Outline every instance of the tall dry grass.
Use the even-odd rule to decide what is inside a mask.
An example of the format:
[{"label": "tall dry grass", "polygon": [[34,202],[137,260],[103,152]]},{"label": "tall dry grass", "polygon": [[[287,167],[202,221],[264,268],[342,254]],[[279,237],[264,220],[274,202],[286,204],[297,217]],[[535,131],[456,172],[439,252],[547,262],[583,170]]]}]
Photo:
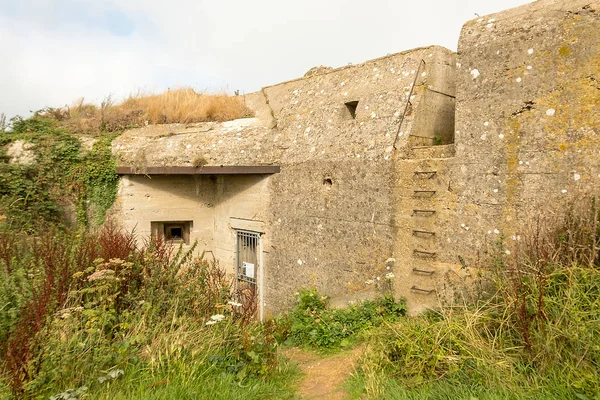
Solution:
[{"label": "tall dry grass", "polygon": [[515,237],[507,253],[504,241],[499,241],[493,262],[485,266],[496,292],[489,297],[479,297],[478,303],[458,305],[394,324],[387,324],[372,335],[369,348],[357,375],[366,398],[470,398],[485,394],[485,398],[567,398],[600,399],[600,206],[596,196],[582,196],[557,213],[550,206],[528,219],[527,227],[519,238]]},{"label": "tall dry grass", "polygon": [[141,92],[131,95],[122,102],[117,103],[109,96],[98,106],[87,102],[82,98],[77,100],[72,105],[61,108],[47,108],[40,114],[55,119],[71,131],[82,133],[98,133],[102,131],[111,132],[150,124],[189,123],[216,121],[227,121],[251,116],[252,112],[246,107],[243,96],[230,96],[226,94],[214,94],[200,93],[190,88],[170,89],[162,94],[146,94]]}]

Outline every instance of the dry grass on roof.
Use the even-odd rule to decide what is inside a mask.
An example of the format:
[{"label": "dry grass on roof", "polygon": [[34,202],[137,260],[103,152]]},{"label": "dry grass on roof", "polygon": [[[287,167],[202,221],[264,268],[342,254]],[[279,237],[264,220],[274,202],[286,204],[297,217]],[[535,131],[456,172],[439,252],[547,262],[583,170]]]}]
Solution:
[{"label": "dry grass on roof", "polygon": [[218,122],[253,116],[252,112],[246,107],[243,96],[230,96],[226,94],[213,94],[199,93],[190,88],[172,89],[160,94],[139,94],[132,95],[122,102],[115,104],[110,97],[104,100],[100,106],[88,103],[81,99],[64,108],[49,108],[43,111],[41,115],[57,119],[64,126],[73,132],[86,133],[97,133],[103,131],[113,132],[125,129],[143,126],[149,124],[190,123],[214,121]]}]

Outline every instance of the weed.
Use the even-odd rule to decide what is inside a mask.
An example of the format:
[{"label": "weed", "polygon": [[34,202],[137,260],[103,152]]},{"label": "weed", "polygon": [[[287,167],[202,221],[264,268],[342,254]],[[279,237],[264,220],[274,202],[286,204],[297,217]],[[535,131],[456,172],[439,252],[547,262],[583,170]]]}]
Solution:
[{"label": "weed", "polygon": [[353,389],[369,398],[452,398],[456,397],[505,398],[597,398],[600,379],[599,369],[600,329],[600,272],[598,258],[598,212],[596,200],[576,202],[561,218],[546,219],[532,218],[531,229],[512,241],[510,252],[502,245],[498,246],[496,258],[487,267],[496,290],[486,298],[477,297],[477,303],[451,307],[398,323],[387,323],[371,332],[369,338],[369,350],[362,360],[361,373],[352,381]]},{"label": "weed", "polygon": [[192,166],[198,168],[203,166],[207,164],[208,162],[204,156],[199,156],[195,158],[192,163]]},{"label": "weed", "polygon": [[2,358],[0,380],[9,386],[13,395],[27,397],[34,396],[70,395],[77,391],[73,388],[87,387],[86,396],[101,392],[116,383],[102,378],[110,375],[110,371],[126,371],[120,380],[128,380],[127,370],[138,369],[141,373],[165,377],[168,382],[176,377],[196,382],[197,376],[227,374],[240,383],[250,381],[276,373],[279,364],[276,354],[275,327],[272,323],[258,324],[254,322],[255,308],[236,297],[229,280],[216,261],[210,262],[193,256],[194,247],[188,250],[173,247],[160,239],[147,241],[144,246],[137,247],[134,234],[124,232],[110,221],[98,233],[80,234],[76,237],[54,231],[33,240],[0,234],[0,270],[3,278],[0,290],[0,304],[6,305],[0,311],[0,336],[8,339],[0,351]]},{"label": "weed", "polygon": [[301,290],[298,295],[298,302],[293,311],[280,322],[283,331],[288,332],[290,340],[296,345],[307,345],[323,349],[346,347],[351,344],[356,335],[382,323],[386,321],[394,321],[406,314],[406,306],[404,300],[397,302],[389,295],[375,300],[371,300],[352,305],[344,309],[327,309],[327,296],[319,294],[315,289]]},{"label": "weed", "polygon": [[35,116],[28,119],[16,118],[12,120],[12,131],[0,132],[0,145],[4,145],[20,140],[32,147],[35,157],[35,164],[23,165],[16,163],[0,162],[0,213],[6,217],[2,224],[2,228],[14,231],[24,231],[31,234],[47,230],[49,226],[64,226],[60,204],[77,204],[77,218],[82,226],[97,226],[103,222],[105,213],[115,200],[118,177],[115,171],[115,163],[110,152],[110,144],[114,136],[100,136],[89,153],[82,152],[79,139],[69,134],[53,120]]}]

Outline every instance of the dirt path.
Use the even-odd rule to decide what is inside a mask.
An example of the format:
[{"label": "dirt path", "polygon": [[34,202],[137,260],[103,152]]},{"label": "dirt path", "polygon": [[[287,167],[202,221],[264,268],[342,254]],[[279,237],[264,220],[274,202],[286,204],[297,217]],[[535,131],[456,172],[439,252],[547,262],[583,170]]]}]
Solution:
[{"label": "dirt path", "polygon": [[358,359],[364,349],[360,346],[352,350],[329,356],[324,356],[311,352],[307,352],[297,348],[288,349],[283,351],[283,355],[287,357],[293,362],[298,363],[299,368],[305,373],[300,384],[298,389],[301,399],[323,399],[340,400],[347,399],[349,395],[343,387],[344,383],[354,371]]}]

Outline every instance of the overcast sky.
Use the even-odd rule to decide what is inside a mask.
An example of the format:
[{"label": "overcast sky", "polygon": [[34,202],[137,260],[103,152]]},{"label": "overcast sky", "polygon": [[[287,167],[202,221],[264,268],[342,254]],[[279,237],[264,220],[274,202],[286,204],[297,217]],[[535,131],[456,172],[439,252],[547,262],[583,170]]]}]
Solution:
[{"label": "overcast sky", "polygon": [[462,24],[477,14],[481,16],[530,2],[522,0],[253,0],[0,0],[0,112],[30,116],[29,111],[49,106],[57,107],[66,105],[81,97],[92,102],[99,102],[109,94],[119,98],[141,89],[154,92],[176,87],[190,86],[198,90],[219,90],[251,92],[266,86],[301,76],[313,66],[321,65],[338,67],[421,46],[436,44],[455,50]]}]

